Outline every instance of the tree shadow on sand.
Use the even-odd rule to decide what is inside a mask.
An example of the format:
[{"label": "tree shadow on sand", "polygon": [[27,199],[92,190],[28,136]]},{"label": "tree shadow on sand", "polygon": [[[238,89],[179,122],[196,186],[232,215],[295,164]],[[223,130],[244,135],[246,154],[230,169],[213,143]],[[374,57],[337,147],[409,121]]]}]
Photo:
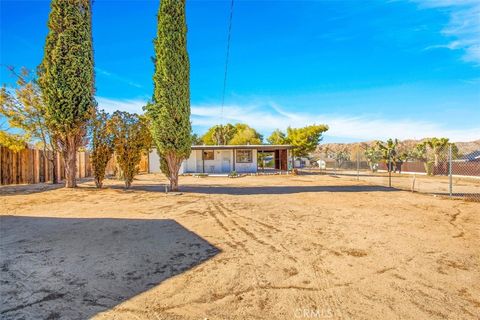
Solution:
[{"label": "tree shadow on sand", "polygon": [[[44,192],[51,191],[59,189],[64,188],[65,184],[63,181],[56,184],[46,183],[27,184],[15,185],[4,185],[0,186],[0,196],[9,196],[24,195]],[[82,178],[77,180],[78,184],[94,180],[91,178]],[[84,185],[78,188],[86,188]]]},{"label": "tree shadow on sand", "polygon": [[126,300],[143,292],[169,278],[184,272],[215,256],[221,251],[196,234],[188,230],[173,220],[107,219],[80,219],[10,216],[0,217],[0,315],[2,319],[58,319],[86,319],[111,308]]},{"label": "tree shadow on sand", "polygon": [[[248,186],[234,187],[230,186],[205,184],[206,185],[180,185],[180,192],[208,194],[242,195],[261,195],[290,194],[316,192],[344,192],[348,193],[353,192],[388,192],[401,191],[397,189],[382,186],[366,185],[331,186]],[[165,185],[149,184],[147,185],[133,185],[130,190],[135,190],[153,192],[165,192]],[[116,186],[111,186],[111,188],[120,188]]]}]

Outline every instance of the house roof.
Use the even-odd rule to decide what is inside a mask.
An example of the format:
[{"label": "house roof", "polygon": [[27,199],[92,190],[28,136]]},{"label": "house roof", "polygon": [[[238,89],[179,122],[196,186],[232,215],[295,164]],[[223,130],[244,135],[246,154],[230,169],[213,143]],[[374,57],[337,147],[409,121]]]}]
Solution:
[{"label": "house roof", "polygon": [[263,151],[287,150],[294,148],[293,147],[292,145],[291,145],[194,145],[193,147],[192,145],[192,150],[218,150],[245,149]]},{"label": "house roof", "polygon": [[471,161],[478,161],[480,158],[480,150],[477,150],[475,151],[465,155],[464,156],[460,158],[460,160]]}]

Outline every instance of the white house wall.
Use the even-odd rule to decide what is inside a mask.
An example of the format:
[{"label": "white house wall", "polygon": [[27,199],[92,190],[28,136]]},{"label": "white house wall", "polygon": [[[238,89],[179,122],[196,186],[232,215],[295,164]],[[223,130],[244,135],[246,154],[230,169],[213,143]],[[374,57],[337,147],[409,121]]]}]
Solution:
[{"label": "white house wall", "polygon": [[[155,148],[149,153],[149,160],[148,158],[149,168],[149,173],[161,173],[160,166],[160,158]],[[181,174],[185,172],[185,160],[181,165],[179,172]]]},{"label": "white house wall", "polygon": [[[213,150],[214,154],[214,160],[202,160],[202,150],[194,150],[188,161],[194,162],[197,165],[192,164],[188,169],[190,173],[200,173],[204,171],[206,173],[230,173],[233,169],[233,150]],[[193,154],[195,155],[195,159],[193,159]]]},{"label": "white house wall", "polygon": [[160,166],[160,159],[155,148],[149,153],[149,159],[148,164],[149,162],[149,173],[161,173]]},{"label": "white house wall", "polygon": [[239,173],[253,173],[257,172],[257,150],[252,150],[252,162],[250,163],[241,163],[235,162],[235,171]]},{"label": "white house wall", "polygon": [[[214,160],[204,160],[205,173],[229,173],[234,171],[233,164],[233,149],[223,150],[214,150]],[[179,173],[199,173],[203,172],[202,150],[192,150],[189,158],[182,162],[182,165]],[[235,171],[239,173],[252,173],[257,172],[257,150],[252,150],[252,163],[241,163],[235,162]],[[160,159],[155,149],[149,153],[149,172],[154,173],[160,173]]]},{"label": "white house wall", "polygon": [[192,150],[192,151],[189,158],[185,161],[185,172],[197,172],[197,159],[201,159],[201,152],[198,150]]}]

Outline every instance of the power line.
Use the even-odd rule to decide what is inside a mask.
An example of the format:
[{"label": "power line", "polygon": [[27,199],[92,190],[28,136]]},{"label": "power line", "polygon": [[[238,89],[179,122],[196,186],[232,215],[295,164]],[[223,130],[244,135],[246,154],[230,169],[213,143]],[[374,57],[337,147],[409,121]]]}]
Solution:
[{"label": "power line", "polygon": [[230,47],[231,33],[233,16],[234,0],[231,0],[230,9],[229,25],[228,29],[227,46],[225,64],[224,76],[223,89],[222,97],[221,112],[221,122],[219,123],[223,123],[223,117],[224,107],[227,78],[228,69],[229,55]]}]

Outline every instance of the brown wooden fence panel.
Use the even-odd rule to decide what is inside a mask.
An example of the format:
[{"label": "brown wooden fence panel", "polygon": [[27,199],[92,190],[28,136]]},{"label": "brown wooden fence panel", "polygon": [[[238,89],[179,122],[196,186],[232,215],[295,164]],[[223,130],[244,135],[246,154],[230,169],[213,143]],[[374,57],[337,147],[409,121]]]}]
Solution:
[{"label": "brown wooden fence panel", "polygon": [[[148,173],[149,167],[148,153],[143,153],[139,165],[139,173]],[[106,175],[115,175],[117,170],[117,161],[115,155],[109,160],[109,161],[106,168]]]},{"label": "brown wooden fence panel", "polygon": [[[18,152],[14,152],[4,146],[0,146],[0,185],[17,184],[23,184],[42,183],[51,181],[53,175],[51,162],[45,159],[44,150],[32,149],[28,148]],[[77,152],[77,167],[76,174],[77,178],[91,177],[93,173],[90,156],[89,152],[83,151]],[[57,176],[60,181],[65,179],[65,164],[62,156],[58,154],[56,159],[57,165]],[[148,154],[143,154],[139,166],[139,173],[148,173]],[[116,166],[116,160],[113,156],[107,166],[106,174],[110,175],[114,174]],[[48,152],[48,157],[52,158],[52,153]]]},{"label": "brown wooden fence panel", "polygon": [[[44,151],[30,148],[15,152],[3,146],[0,146],[0,185],[17,184],[27,184],[47,182],[51,181],[53,174],[51,162],[44,158]],[[78,153],[77,158],[77,177],[81,178],[88,177],[92,175],[91,163],[89,157],[89,153],[83,151]],[[65,177],[65,168],[63,158],[58,154],[56,159],[57,165],[57,178],[62,181]],[[52,153],[48,151],[48,157],[52,158]]]}]

